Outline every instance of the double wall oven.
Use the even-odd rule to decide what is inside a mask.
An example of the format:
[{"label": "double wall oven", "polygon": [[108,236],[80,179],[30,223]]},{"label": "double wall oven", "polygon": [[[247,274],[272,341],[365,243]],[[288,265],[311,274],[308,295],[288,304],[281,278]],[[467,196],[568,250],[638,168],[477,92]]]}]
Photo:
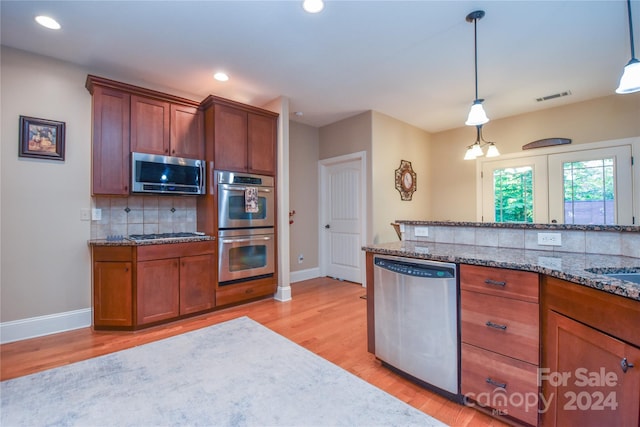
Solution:
[{"label": "double wall oven", "polygon": [[275,238],[274,234],[275,212],[274,177],[233,172],[216,171],[218,199],[219,259],[218,272],[219,285],[223,286],[250,280],[274,276],[275,271]]}]

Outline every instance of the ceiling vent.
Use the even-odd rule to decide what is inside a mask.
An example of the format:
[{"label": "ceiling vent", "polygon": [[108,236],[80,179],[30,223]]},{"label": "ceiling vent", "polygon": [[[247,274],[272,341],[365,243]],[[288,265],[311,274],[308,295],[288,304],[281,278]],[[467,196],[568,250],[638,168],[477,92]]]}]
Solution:
[{"label": "ceiling vent", "polygon": [[566,96],[571,95],[571,91],[566,91],[562,92],[537,98],[536,100],[537,102],[541,102],[550,100]]}]

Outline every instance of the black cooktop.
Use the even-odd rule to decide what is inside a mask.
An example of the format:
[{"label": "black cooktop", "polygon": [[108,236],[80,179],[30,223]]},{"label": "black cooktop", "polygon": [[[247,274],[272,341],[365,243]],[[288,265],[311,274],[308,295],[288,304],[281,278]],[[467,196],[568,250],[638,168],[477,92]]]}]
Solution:
[{"label": "black cooktop", "polygon": [[136,241],[145,240],[173,239],[193,237],[200,237],[204,235],[203,233],[191,232],[180,232],[176,233],[169,233],[147,234],[133,234],[128,236],[128,239]]}]

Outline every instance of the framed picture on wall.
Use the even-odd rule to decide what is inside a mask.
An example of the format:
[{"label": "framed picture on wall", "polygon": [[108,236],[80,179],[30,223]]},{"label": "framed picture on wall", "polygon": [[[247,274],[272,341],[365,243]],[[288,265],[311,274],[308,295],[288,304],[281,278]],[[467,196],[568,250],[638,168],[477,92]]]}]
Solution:
[{"label": "framed picture on wall", "polygon": [[25,157],[64,161],[65,155],[65,123],[57,121],[24,116],[20,116],[19,141],[19,157]]}]

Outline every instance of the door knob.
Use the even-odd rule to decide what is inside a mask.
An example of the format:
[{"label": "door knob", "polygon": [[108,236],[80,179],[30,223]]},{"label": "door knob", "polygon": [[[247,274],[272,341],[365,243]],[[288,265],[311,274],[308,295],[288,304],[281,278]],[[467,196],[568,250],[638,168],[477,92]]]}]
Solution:
[{"label": "door knob", "polygon": [[328,224],[326,224],[325,227],[325,229],[330,229],[330,225]]}]

